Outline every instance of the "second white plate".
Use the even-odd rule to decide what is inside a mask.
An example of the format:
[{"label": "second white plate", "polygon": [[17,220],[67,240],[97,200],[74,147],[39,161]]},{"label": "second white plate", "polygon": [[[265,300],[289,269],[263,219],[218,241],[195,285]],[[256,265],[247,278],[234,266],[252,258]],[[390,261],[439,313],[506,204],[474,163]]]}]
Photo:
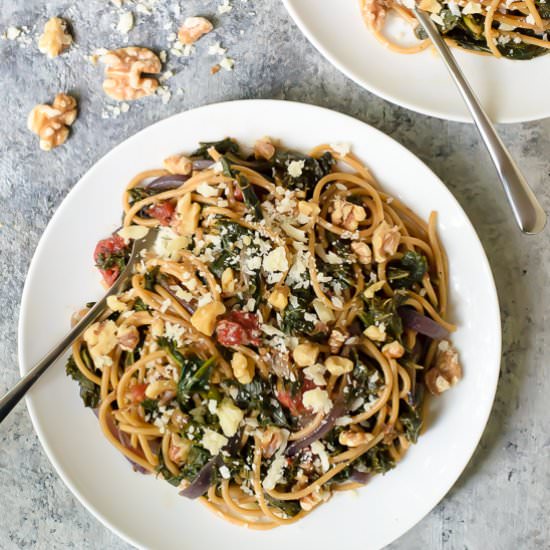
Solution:
[{"label": "second white plate", "polygon": [[[413,55],[395,53],[386,48],[375,39],[366,27],[361,17],[358,0],[282,0],[287,9],[301,30],[322,54],[341,71],[361,86],[387,100],[417,112],[448,120],[471,122],[470,117],[457,90],[441,60],[429,50]],[[479,98],[493,121],[503,123],[522,122],[550,117],[550,105],[547,92],[550,67],[550,54],[528,61],[514,61],[473,54],[453,49],[458,62]]]},{"label": "second white plate", "polygon": [[375,478],[355,494],[338,495],[302,522],[267,532],[248,531],[223,522],[197,502],[180,497],[168,483],[133,472],[127,461],[105,440],[94,415],[81,404],[76,383],[66,377],[62,362],[52,368],[28,395],[28,408],[44,449],[65,483],[88,509],[115,532],[138,547],[158,550],[237,547],[241,550],[296,548],[332,550],[341,546],[343,539],[347,550],[378,549],[394,540],[426,515],[451,487],[471,457],[486,423],[494,397],[500,362],[500,320],[495,288],[487,259],[471,224],[450,192],[422,162],[386,135],[350,117],[313,106],[279,101],[241,101],[207,106],[178,115],[151,126],[112,150],[81,179],[58,209],[43,235],[31,264],[22,299],[19,330],[21,373],[25,373],[68,330],[71,313],[101,294],[98,276],[91,256],[96,242],[115,229],[120,221],[122,189],[137,172],[160,166],[164,158],[177,152],[194,150],[199,140],[215,140],[231,135],[245,145],[266,134],[280,139],[288,147],[306,151],[319,143],[350,142],[355,153],[369,166],[384,188],[406,203],[425,219],[433,209],[439,211],[439,232],[450,259],[450,294],[454,320],[460,328],[453,337],[461,355],[466,376],[455,388],[433,402],[429,428],[394,471]]}]

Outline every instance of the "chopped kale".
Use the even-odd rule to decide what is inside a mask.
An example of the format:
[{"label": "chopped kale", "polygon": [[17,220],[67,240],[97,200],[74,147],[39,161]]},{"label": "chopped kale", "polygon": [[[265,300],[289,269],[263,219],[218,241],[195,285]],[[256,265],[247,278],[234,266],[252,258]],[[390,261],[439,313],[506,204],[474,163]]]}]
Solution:
[{"label": "chopped kale", "polygon": [[403,412],[400,412],[399,418],[405,429],[405,433],[408,440],[413,443],[417,442],[423,423],[419,410],[409,406],[405,403],[401,403],[401,407],[405,409]]},{"label": "chopped kale", "polygon": [[141,402],[141,406],[143,409],[146,415],[154,415],[157,413],[158,409],[158,400],[154,399],[146,398]]},{"label": "chopped kale", "polygon": [[385,473],[395,467],[395,463],[386,445],[379,444],[365,453],[364,458],[365,456],[364,462],[368,470],[375,473]]},{"label": "chopped kale", "polygon": [[135,301],[133,307],[134,311],[148,311],[149,307],[143,301],[139,296]]},{"label": "chopped kale", "polygon": [[265,496],[266,499],[271,505],[276,507],[280,510],[285,513],[287,517],[293,517],[298,514],[301,510],[301,506],[299,500],[279,500],[272,497],[267,494]]},{"label": "chopped kale", "polygon": [[[68,360],[66,366],[66,374],[78,382],[80,389],[80,395],[86,407],[96,408],[99,404],[100,396],[100,387],[86,377],[82,373],[78,368],[72,354]],[[92,366],[92,373],[94,370]]]},{"label": "chopped kale", "polygon": [[230,152],[233,153],[238,153],[239,149],[238,143],[231,138],[226,138],[220,141],[208,142],[200,142],[200,146],[197,150],[192,153],[191,157],[194,158],[209,159],[210,157],[207,151],[213,146],[219,154],[224,155]]},{"label": "chopped kale", "polygon": [[366,327],[373,325],[379,325],[383,323],[387,332],[396,339],[400,340],[403,330],[402,320],[396,309],[403,304],[407,297],[405,292],[397,290],[391,298],[380,298],[376,296],[372,298],[364,298],[366,305],[365,310],[359,313],[359,317]]},{"label": "chopped kale", "polygon": [[387,277],[392,288],[409,288],[415,283],[420,283],[428,268],[426,257],[424,255],[411,251],[407,251],[400,260],[396,262],[392,262],[387,271]]},{"label": "chopped kale", "polygon": [[338,282],[343,289],[351,287],[355,285],[355,278],[352,265],[348,263],[338,263],[340,264],[323,262],[318,256],[316,259],[317,268],[319,272],[323,273],[323,275],[332,277],[333,281],[328,285]]},{"label": "chopped kale", "polygon": [[276,399],[274,389],[270,381],[265,380],[257,376],[248,384],[237,384],[238,393],[235,401],[238,407],[250,411],[259,410],[258,422],[262,425],[274,425],[288,428],[291,424],[286,414],[278,400]]},{"label": "chopped kale", "polygon": [[[317,159],[309,156],[289,151],[277,151],[271,160],[273,172],[273,177],[279,179],[283,185],[292,190],[303,190],[307,192],[311,192],[319,180],[329,173],[335,163],[334,157],[328,152],[325,153]],[[300,177],[294,177],[289,174],[288,169],[292,161],[304,162]]]},{"label": "chopped kale", "polygon": [[262,210],[260,205],[260,201],[253,187],[245,176],[239,174],[237,177],[237,182],[242,193],[244,201],[249,210],[253,217],[257,221],[263,219],[263,215]]},{"label": "chopped kale", "polygon": [[158,193],[160,191],[154,191],[156,190],[149,189],[142,187],[135,187],[129,190],[130,200],[130,204],[133,204]]},{"label": "chopped kale", "polygon": [[194,355],[190,356],[185,356],[178,350],[175,342],[167,338],[161,337],[157,339],[158,345],[167,352],[172,359],[181,367],[181,375],[177,387],[177,399],[182,409],[189,403],[192,393],[196,391],[204,390],[208,382],[210,371],[215,359],[212,357],[205,361]]},{"label": "chopped kale", "polygon": [[96,265],[99,269],[104,270],[111,270],[117,267],[121,271],[125,268],[128,256],[128,250],[126,248],[117,252],[103,253],[99,253],[96,258]]},{"label": "chopped kale", "polygon": [[210,452],[197,445],[193,445],[190,450],[185,463],[181,471],[182,473],[182,478],[191,481],[195,479],[201,470],[211,458]]},{"label": "chopped kale", "polygon": [[156,285],[158,284],[159,274],[160,271],[158,266],[156,266],[147,272],[144,277],[145,283],[144,285],[146,290],[153,291]]}]

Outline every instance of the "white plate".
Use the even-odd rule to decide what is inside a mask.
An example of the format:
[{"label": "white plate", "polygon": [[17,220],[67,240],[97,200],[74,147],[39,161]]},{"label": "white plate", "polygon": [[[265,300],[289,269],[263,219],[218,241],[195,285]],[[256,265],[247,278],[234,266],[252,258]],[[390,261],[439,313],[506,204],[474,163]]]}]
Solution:
[{"label": "white plate", "polygon": [[124,539],[139,547],[161,549],[207,548],[226,547],[229,540],[238,540],[238,550],[294,548],[333,549],[341,544],[345,525],[346,549],[377,549],[397,538],[427,514],[451,487],[472,455],[486,423],[493,400],[499,370],[500,350],[500,323],[496,291],[486,256],[468,219],[448,190],[423,163],[386,135],[358,121],[341,114],[308,105],[276,101],[238,101],[207,106],[174,116],[150,127],[124,142],[99,161],[76,185],[54,215],[41,240],[31,264],[22,299],[19,332],[21,370],[22,374],[67,331],[71,312],[101,295],[98,274],[93,266],[92,253],[96,241],[115,229],[120,221],[122,189],[136,172],[160,166],[165,156],[194,149],[199,140],[215,140],[229,135],[251,145],[256,138],[268,135],[283,139],[285,146],[305,150],[324,142],[351,142],[355,151],[372,169],[385,188],[403,200],[425,219],[433,208],[440,213],[439,231],[450,258],[452,315],[460,327],[455,338],[465,369],[464,380],[435,403],[432,424],[395,470],[384,476],[379,476],[357,493],[338,496],[300,523],[268,532],[247,531],[223,522],[198,503],[179,497],[176,490],[164,481],[134,473],[126,460],[104,438],[93,414],[81,404],[76,383],[66,377],[62,361],[49,371],[28,396],[28,408],[44,449],[65,483],[94,515]]},{"label": "white plate", "polygon": [[[424,114],[455,121],[472,122],[455,86],[440,59],[429,50],[413,55],[395,53],[386,48],[376,40],[365,26],[361,17],[358,0],[283,0],[287,9],[301,30],[321,53],[342,72],[361,86],[387,100]],[[515,61],[484,56],[454,50],[458,62],[492,119],[497,122],[508,123],[536,120],[550,116],[550,105],[547,92],[550,67],[550,54],[528,61]],[[402,26],[395,26],[393,32],[397,37],[402,30]]]}]

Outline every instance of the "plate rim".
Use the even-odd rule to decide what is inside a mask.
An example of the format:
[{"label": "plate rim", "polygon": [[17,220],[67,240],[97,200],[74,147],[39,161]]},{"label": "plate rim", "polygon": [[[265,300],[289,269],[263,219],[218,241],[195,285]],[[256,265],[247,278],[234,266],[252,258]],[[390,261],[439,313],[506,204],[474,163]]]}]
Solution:
[{"label": "plate rim", "polygon": [[[123,140],[96,161],[79,179],[65,196],[50,219],[35,249],[27,271],[19,309],[18,332],[18,348],[17,352],[20,374],[24,375],[28,371],[23,360],[24,325],[30,312],[29,301],[31,283],[38,273],[38,255],[47,242],[64,204],[78,191],[100,163],[107,162],[118,154],[119,149],[123,147],[130,141],[158,126],[162,125],[189,112],[250,104],[263,104],[267,107],[272,104],[290,104],[299,108],[334,114],[365,126],[382,140],[390,141],[413,161],[421,165],[437,181],[454,205],[462,214],[473,233],[483,263],[480,267],[488,276],[490,298],[493,305],[497,332],[495,346],[495,353],[498,363],[492,370],[492,383],[490,399],[483,420],[478,426],[478,432],[472,440],[471,450],[464,456],[463,464],[458,470],[451,483],[440,490],[427,510],[418,517],[412,524],[396,529],[396,535],[387,544],[398,539],[424,519],[450,491],[466,468],[478,446],[487,425],[494,403],[500,370],[502,349],[502,325],[498,295],[495,282],[489,261],[477,232],[463,208],[441,179],[417,156],[397,141],[373,126],[340,111],[302,102],[273,99],[237,99],[208,104],[176,113],[147,126]],[[76,484],[69,480],[40,426],[38,414],[31,394],[26,394],[25,401],[34,429],[48,459],[63,482],[84,507],[89,512],[106,527],[126,542],[138,548],[146,548],[129,534],[119,528],[84,496]]]},{"label": "plate rim", "polygon": [[[469,114],[462,115],[446,113],[435,109],[431,109],[414,104],[404,99],[398,99],[394,96],[382,90],[378,86],[368,82],[346,64],[337,60],[328,48],[324,46],[321,42],[310,30],[304,19],[299,16],[294,5],[298,0],[281,0],[285,8],[293,21],[302,33],[321,55],[331,63],[334,67],[357,85],[390,103],[420,114],[442,120],[453,122],[458,122],[468,124],[474,124],[473,120]],[[550,111],[542,115],[534,115],[525,117],[519,116],[499,116],[498,120],[492,121],[498,124],[514,124],[531,122],[544,120],[550,118]],[[457,88],[456,93],[460,94]]]}]

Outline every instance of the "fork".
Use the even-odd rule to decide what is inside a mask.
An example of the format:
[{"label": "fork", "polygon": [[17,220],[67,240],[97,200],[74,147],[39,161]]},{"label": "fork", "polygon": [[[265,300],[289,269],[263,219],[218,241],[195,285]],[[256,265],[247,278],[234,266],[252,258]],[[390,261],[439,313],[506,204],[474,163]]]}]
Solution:
[{"label": "fork", "polygon": [[156,229],[150,229],[146,235],[133,241],[130,257],[127,264],[115,282],[106,293],[71,330],[56,346],[52,349],[0,399],[0,422],[2,422],[15,406],[42,375],[72,344],[83,332],[103,314],[107,308],[107,298],[120,292],[133,274],[133,266],[141,257],[141,252],[151,247],[158,232]]},{"label": "fork", "polygon": [[521,231],[527,234],[537,234],[544,229],[546,222],[546,214],[537,199],[509,152],[497,133],[495,128],[467,81],[464,75],[458,66],[448,46],[438,31],[434,23],[426,13],[414,6],[413,13],[439,53],[461,94],[468,108],[495,167],[516,221]]}]

